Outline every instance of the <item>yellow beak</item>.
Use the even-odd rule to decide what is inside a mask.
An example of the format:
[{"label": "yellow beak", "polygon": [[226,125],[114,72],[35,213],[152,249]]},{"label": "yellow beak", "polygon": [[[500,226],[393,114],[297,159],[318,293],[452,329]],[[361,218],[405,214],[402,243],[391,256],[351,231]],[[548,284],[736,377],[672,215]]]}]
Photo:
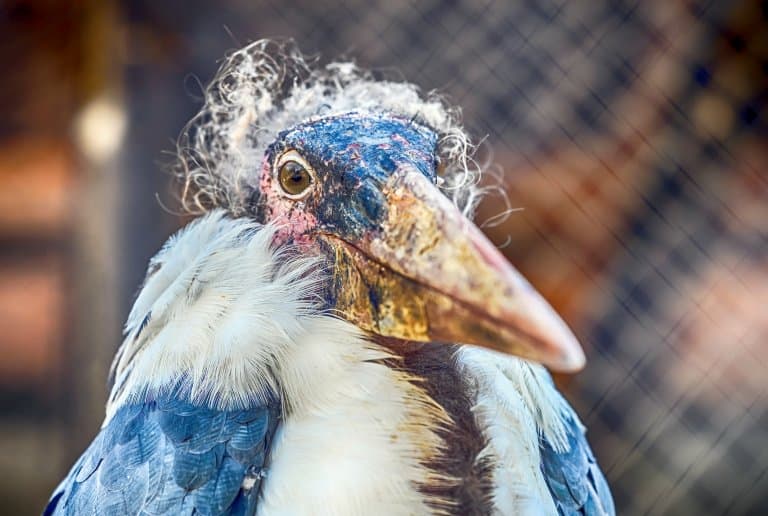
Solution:
[{"label": "yellow beak", "polygon": [[539,362],[557,371],[572,372],[584,367],[585,357],[575,337],[558,315],[473,224],[419,171],[404,169],[394,173],[382,189],[387,202],[387,215],[380,228],[356,242],[349,242],[327,233],[319,235],[335,254],[334,287],[338,314],[365,329],[382,336],[414,341],[441,341],[477,345]]}]

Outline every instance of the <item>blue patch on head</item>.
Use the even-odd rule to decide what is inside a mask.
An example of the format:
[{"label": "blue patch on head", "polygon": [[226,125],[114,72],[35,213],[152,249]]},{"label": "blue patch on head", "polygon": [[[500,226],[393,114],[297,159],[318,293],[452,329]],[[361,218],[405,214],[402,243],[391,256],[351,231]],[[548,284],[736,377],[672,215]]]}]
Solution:
[{"label": "blue patch on head", "polygon": [[302,124],[278,135],[278,143],[281,148],[294,148],[303,154],[316,169],[354,171],[358,178],[372,176],[384,182],[403,163],[414,166],[430,179],[435,180],[435,153],[438,136],[433,130],[405,118],[390,114],[371,114],[354,112],[325,118]]},{"label": "blue patch on head", "polygon": [[359,236],[365,231],[377,228],[388,211],[381,188],[390,176],[404,166],[418,170],[434,183],[436,176],[438,134],[430,128],[403,117],[387,113],[368,113],[352,112],[303,123],[279,134],[276,141],[267,151],[271,161],[287,149],[295,149],[315,168],[320,188],[306,202],[306,209],[314,212],[323,227],[342,236]]}]

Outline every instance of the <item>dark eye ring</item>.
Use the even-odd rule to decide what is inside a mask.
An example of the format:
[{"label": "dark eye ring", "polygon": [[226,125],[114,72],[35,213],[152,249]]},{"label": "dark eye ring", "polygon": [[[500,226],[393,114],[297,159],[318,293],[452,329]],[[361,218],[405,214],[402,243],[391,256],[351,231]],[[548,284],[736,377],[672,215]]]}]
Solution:
[{"label": "dark eye ring", "polygon": [[277,179],[280,186],[287,197],[294,199],[300,199],[307,195],[315,181],[314,172],[302,157],[295,150],[290,150],[283,154],[277,162]]}]

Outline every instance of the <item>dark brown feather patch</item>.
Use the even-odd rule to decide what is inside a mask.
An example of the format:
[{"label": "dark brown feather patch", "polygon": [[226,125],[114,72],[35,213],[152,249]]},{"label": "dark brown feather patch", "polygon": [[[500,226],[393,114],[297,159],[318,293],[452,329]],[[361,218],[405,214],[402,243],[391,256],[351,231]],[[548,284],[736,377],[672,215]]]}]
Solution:
[{"label": "dark brown feather patch", "polygon": [[453,424],[436,430],[445,443],[445,450],[440,456],[425,465],[437,474],[457,479],[454,483],[436,483],[418,487],[425,495],[452,502],[450,506],[441,505],[435,508],[455,515],[484,515],[492,513],[493,457],[487,456],[478,460],[479,453],[485,448],[487,441],[480,429],[471,410],[475,396],[474,389],[459,372],[454,356],[459,346],[440,343],[406,343],[389,339],[376,340],[403,358],[393,365],[425,380],[418,384],[450,415]]}]

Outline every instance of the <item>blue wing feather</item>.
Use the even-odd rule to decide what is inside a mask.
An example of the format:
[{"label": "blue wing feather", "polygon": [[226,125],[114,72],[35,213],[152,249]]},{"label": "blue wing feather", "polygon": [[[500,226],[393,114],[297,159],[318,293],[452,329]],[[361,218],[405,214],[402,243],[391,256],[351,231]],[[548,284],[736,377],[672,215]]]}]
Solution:
[{"label": "blue wing feather", "polygon": [[583,428],[574,414],[568,414],[565,422],[569,449],[564,452],[557,452],[546,438],[542,437],[540,448],[541,452],[541,467],[559,514],[563,516],[579,515],[590,516],[615,515],[614,505],[607,482],[598,466],[585,436]]},{"label": "blue wing feather", "polygon": [[[231,514],[254,514],[258,495],[259,479],[265,464],[269,443],[277,425],[279,407],[275,401],[246,410],[218,411],[202,407],[169,396],[158,400],[122,407],[102,430],[55,491],[45,511],[44,515],[198,513],[208,515]],[[246,476],[257,481],[242,484]]]}]

